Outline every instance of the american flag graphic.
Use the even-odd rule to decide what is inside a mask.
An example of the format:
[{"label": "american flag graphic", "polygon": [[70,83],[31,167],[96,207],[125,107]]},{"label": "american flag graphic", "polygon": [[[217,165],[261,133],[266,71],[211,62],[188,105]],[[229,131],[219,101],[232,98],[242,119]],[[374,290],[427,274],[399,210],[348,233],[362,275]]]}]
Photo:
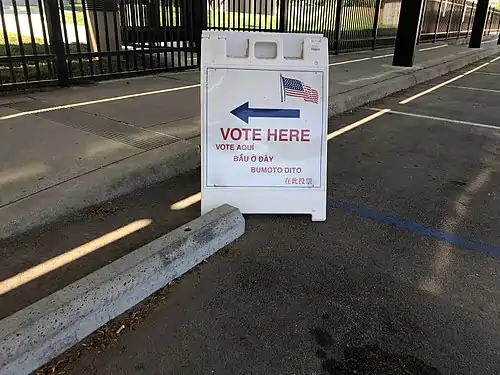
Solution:
[{"label": "american flag graphic", "polygon": [[287,96],[303,98],[305,102],[309,102],[318,103],[319,98],[318,91],[305,84],[301,81],[297,79],[285,77],[281,76],[282,86],[283,89],[282,94],[282,101],[284,101]]}]

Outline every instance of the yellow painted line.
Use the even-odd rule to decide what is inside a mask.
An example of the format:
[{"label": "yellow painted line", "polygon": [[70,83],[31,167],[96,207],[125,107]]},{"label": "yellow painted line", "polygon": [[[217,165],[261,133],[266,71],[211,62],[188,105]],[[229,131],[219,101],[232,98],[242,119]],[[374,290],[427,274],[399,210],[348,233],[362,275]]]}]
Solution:
[{"label": "yellow painted line", "polygon": [[58,256],[50,259],[14,276],[0,282],[0,296],[31,281],[74,261],[101,248],[148,226],[153,222],[149,219],[143,219],[131,223],[125,226],[98,238]]},{"label": "yellow painted line", "polygon": [[172,210],[181,210],[186,208],[197,203],[201,200],[201,193],[199,192],[195,194],[179,201],[171,205],[170,208]]},{"label": "yellow painted line", "polygon": [[390,57],[394,55],[393,53],[389,54],[383,55],[373,57],[372,59],[378,59],[383,58]]},{"label": "yellow painted line", "polygon": [[371,57],[367,57],[369,58],[364,58],[352,60],[343,61],[329,64],[328,66],[332,66],[343,65],[356,62],[366,61],[371,59]]},{"label": "yellow painted line", "polygon": [[362,119],[344,127],[335,131],[327,135],[327,140],[330,140],[338,136],[358,127],[379,117],[391,111],[388,109],[383,109],[376,113],[368,116]]},{"label": "yellow painted line", "polygon": [[39,109],[35,110],[25,111],[8,115],[2,116],[1,115],[0,120],[6,120],[29,115],[34,115],[42,113],[85,106],[110,102],[141,97],[185,90],[188,89],[200,87],[200,84],[194,84],[196,85],[191,85],[173,88],[150,91],[120,96],[111,97],[83,102],[79,102],[65,105],[61,105]]},{"label": "yellow painted line", "polygon": [[419,52],[431,50],[447,47],[449,45],[447,44],[443,44],[445,45],[441,45],[425,48],[423,48],[418,50]]}]

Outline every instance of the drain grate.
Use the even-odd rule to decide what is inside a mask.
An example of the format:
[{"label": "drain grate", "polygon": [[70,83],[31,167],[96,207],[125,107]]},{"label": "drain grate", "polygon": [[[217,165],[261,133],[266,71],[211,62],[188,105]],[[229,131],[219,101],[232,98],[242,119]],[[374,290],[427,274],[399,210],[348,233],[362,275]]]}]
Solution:
[{"label": "drain grate", "polygon": [[96,135],[129,145],[140,149],[146,151],[158,148],[178,141],[177,138],[142,128],[118,122],[92,114],[72,109],[64,109],[55,111],[37,114],[37,116]]}]

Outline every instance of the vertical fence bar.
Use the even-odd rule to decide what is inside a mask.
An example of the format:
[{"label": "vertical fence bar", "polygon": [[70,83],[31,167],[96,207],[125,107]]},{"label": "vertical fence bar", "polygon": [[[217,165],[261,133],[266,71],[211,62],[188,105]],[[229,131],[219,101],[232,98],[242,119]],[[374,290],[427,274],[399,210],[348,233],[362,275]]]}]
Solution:
[{"label": "vertical fence bar", "polygon": [[462,13],[461,13],[459,29],[457,35],[457,39],[459,39],[461,35],[462,29],[462,25],[464,21],[466,9],[466,6],[467,0],[464,0],[463,4]]},{"label": "vertical fence bar", "polygon": [[[105,48],[108,53],[110,52],[109,28],[108,23],[107,17],[108,11],[106,1],[103,1],[103,5],[102,14],[104,21],[105,44]],[[111,55],[108,55],[108,63],[107,72],[110,73],[113,71],[112,64]]]},{"label": "vertical fence bar", "polygon": [[192,16],[188,15],[189,3],[190,0],[184,0],[184,5],[182,8],[182,21],[183,35],[183,39],[182,44],[183,42],[184,58],[184,63],[179,65],[179,67],[184,66],[188,66],[188,60],[190,55],[189,51],[186,47],[190,45],[190,37],[192,30],[192,24],[189,20],[190,17],[192,21]]},{"label": "vertical fence bar", "polygon": [[21,64],[22,64],[25,81],[28,81],[28,75],[29,77],[26,61],[26,56],[22,34],[20,27],[20,23],[18,9],[16,0],[12,0],[12,3],[16,28],[18,44],[19,49],[21,57],[22,57]]},{"label": "vertical fence bar", "polygon": [[[169,65],[168,60],[169,56],[172,62],[174,58],[173,55],[173,51],[167,52],[167,46],[170,42],[170,47],[173,41],[171,37],[172,23],[167,16],[167,6],[168,8],[172,5],[165,0],[161,0],[161,4],[162,10],[161,15],[162,19],[163,33],[164,63],[164,68],[168,68]],[[168,34],[166,33],[168,29]]]},{"label": "vertical fence bar", "polygon": [[44,7],[42,3],[42,0],[37,0],[38,7],[39,11],[40,20],[42,27],[42,35],[44,43],[44,51],[47,56],[49,56],[50,57],[46,60],[48,73],[51,78],[54,74],[53,66],[53,62],[49,55],[50,55],[50,52],[48,38],[46,30],[46,22],[44,12]]},{"label": "vertical fence bar", "polygon": [[333,34],[335,27],[335,0],[328,0],[327,4],[327,15],[326,30],[327,30],[325,35],[327,35],[329,47],[328,45],[329,50],[333,50],[334,46],[333,40],[334,42]]},{"label": "vertical fence bar", "polygon": [[150,1],[139,0],[140,7],[139,20],[140,44],[141,55],[142,63],[141,69],[143,72],[146,68],[146,51],[145,46],[146,42],[145,33],[147,32],[149,20],[147,18]]},{"label": "vertical fence bar", "polygon": [[116,62],[117,68],[117,72],[121,72],[122,70],[122,61],[120,52],[121,48],[121,43],[122,37],[121,39],[120,34],[121,30],[119,30],[118,23],[119,15],[120,11],[119,0],[113,0],[113,10],[112,14],[113,18],[113,26],[115,38],[115,47],[117,54],[115,59],[113,60]]},{"label": "vertical fence bar", "polygon": [[87,5],[86,0],[82,0],[81,4],[83,16],[86,35],[87,45],[87,52],[89,68],[89,73],[92,77],[94,74],[94,62],[93,58],[91,54],[92,50],[91,49],[91,38],[89,25],[89,21],[87,11]]},{"label": "vertical fence bar", "polygon": [[283,33],[287,32],[287,24],[286,20],[287,16],[287,4],[288,0],[279,0],[279,32]]},{"label": "vertical fence bar", "polygon": [[452,22],[454,9],[455,4],[455,0],[452,0],[451,8],[450,11],[450,15],[448,20],[446,32],[445,36],[445,40],[449,40],[448,39],[450,28]]},{"label": "vertical fence bar", "polygon": [[444,0],[440,0],[439,6],[438,9],[436,23],[434,33],[434,37],[433,42],[435,43],[437,40],[437,36],[440,22],[441,18],[441,12],[443,1]]},{"label": "vertical fence bar", "polygon": [[[70,7],[71,9],[71,13],[74,29],[76,42],[76,46],[78,57],[78,61],[80,72],[80,76],[83,77],[84,75],[83,63],[81,54],[81,50],[79,37],[78,28],[78,21],[76,15],[76,10],[74,1],[71,1]],[[70,65],[71,63],[71,58],[70,60]]]},{"label": "vertical fence bar", "polygon": [[492,6],[490,9],[490,21],[488,29],[488,36],[491,32],[493,19],[494,17],[494,9]]},{"label": "vertical fence bar", "polygon": [[66,57],[69,77],[73,76],[72,68],[72,63],[70,46],[70,42],[67,29],[67,24],[65,11],[64,4],[63,0],[59,0],[59,6],[61,22],[62,27],[64,44],[66,52]]},{"label": "vertical fence bar", "polygon": [[[147,41],[149,60],[149,65],[147,70],[155,70],[157,65],[160,60],[160,54],[156,44],[156,35],[160,28],[160,7],[159,0],[151,0],[147,5],[147,24],[145,32],[147,36]],[[156,55],[154,52],[156,48]]]},{"label": "vertical fence bar", "polygon": [[472,3],[471,7],[471,11],[468,22],[466,35],[465,38],[467,39],[469,36],[470,28],[473,17],[474,11],[474,3]]},{"label": "vertical fence bar", "polygon": [[[39,62],[37,57],[38,55],[37,46],[34,34],[33,27],[31,8],[29,1],[30,0],[25,0],[26,12],[27,17],[28,19],[31,43],[32,47],[32,53],[34,57],[34,62],[36,74],[36,80],[40,80],[41,79],[41,75]],[[43,28],[43,23],[42,26]]]},{"label": "vertical fence bar", "polygon": [[490,8],[491,7],[488,7],[486,19],[484,27],[483,35],[484,37],[487,33],[488,29],[488,25],[490,18],[490,13],[491,15]]},{"label": "vertical fence bar", "polygon": [[342,0],[337,0],[336,4],[335,25],[334,39],[336,44],[335,48],[335,52],[338,56],[340,50],[341,36],[342,13],[343,9],[344,1]]},{"label": "vertical fence bar", "polygon": [[[11,82],[14,83],[17,81],[15,76],[14,67],[12,60],[12,53],[6,27],[2,28],[2,29],[4,40],[7,59],[11,78]],[[0,20],[2,21],[2,25],[6,25],[4,10],[2,1],[0,0]]]},{"label": "vertical fence bar", "polygon": [[65,44],[62,36],[61,23],[58,12],[59,7],[56,0],[44,0],[44,8],[47,13],[46,16],[51,50],[54,54],[56,58],[56,69],[59,86],[69,86],[69,78],[68,67],[65,52]]},{"label": "vertical fence bar", "polygon": [[419,26],[418,34],[417,39],[417,45],[419,45],[421,40],[422,31],[424,24],[426,20],[427,10],[427,6],[429,2],[429,0],[425,0],[422,9],[421,20]]},{"label": "vertical fence bar", "polygon": [[372,32],[372,47],[371,45],[372,50],[375,50],[376,48],[377,37],[380,14],[382,0],[376,0],[375,3],[375,7],[374,20]]},{"label": "vertical fence bar", "polygon": [[[199,9],[198,20],[199,22],[199,30],[198,35],[196,40],[197,54],[197,61],[196,65],[201,67],[201,37],[202,31],[208,29],[208,17],[209,11],[208,0],[202,0],[202,5]],[[240,18],[239,9],[238,7],[238,18]]]}]

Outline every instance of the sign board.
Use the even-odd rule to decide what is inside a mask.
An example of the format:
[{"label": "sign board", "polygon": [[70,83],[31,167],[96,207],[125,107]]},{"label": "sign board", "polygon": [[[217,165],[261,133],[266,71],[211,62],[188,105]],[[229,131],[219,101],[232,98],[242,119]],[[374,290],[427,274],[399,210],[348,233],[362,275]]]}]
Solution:
[{"label": "sign board", "polygon": [[326,221],[326,193],[328,81],[328,39],[316,34],[290,34],[272,33],[204,31],[202,35],[201,89],[202,103],[201,117],[202,179],[201,200],[202,214],[222,204],[227,203],[236,207],[243,213],[296,214],[311,214],[314,221]]}]

